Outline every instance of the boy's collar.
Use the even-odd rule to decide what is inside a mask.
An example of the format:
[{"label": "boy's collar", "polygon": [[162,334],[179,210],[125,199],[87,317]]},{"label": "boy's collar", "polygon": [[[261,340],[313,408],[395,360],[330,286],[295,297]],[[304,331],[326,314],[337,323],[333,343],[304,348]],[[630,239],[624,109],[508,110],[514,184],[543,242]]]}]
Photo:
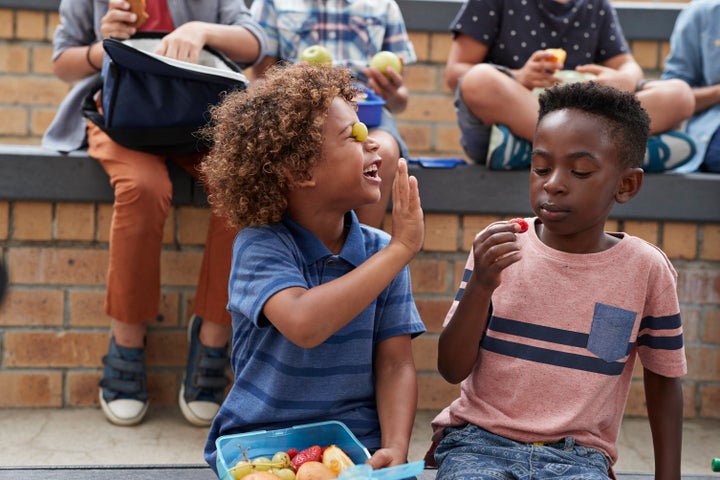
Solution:
[{"label": "boy's collar", "polygon": [[[327,247],[311,232],[288,216],[284,216],[282,222],[292,235],[300,249],[306,264],[311,265],[326,257],[333,255]],[[355,213],[352,211],[346,213],[344,219],[345,225],[349,230],[346,240],[338,256],[356,267],[366,260],[365,250],[365,246],[360,224]]]}]

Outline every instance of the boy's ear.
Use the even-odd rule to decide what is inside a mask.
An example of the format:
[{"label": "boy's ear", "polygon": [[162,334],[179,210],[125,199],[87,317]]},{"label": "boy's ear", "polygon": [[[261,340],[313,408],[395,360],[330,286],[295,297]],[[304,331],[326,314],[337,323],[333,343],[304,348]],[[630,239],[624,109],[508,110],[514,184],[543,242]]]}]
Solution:
[{"label": "boy's ear", "polygon": [[628,202],[631,199],[639,192],[643,182],[644,176],[644,172],[642,168],[627,168],[622,174],[620,181],[618,190],[615,195],[616,202],[620,204]]}]

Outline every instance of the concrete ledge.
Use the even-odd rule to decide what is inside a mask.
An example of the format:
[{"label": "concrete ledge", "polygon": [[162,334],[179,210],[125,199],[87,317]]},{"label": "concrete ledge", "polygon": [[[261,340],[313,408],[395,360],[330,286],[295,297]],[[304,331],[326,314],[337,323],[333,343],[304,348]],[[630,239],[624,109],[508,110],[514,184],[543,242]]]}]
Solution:
[{"label": "concrete ledge", "polygon": [[[0,200],[13,201],[78,202],[112,203],[113,194],[106,174],[98,163],[83,153],[64,155],[33,146],[0,145]],[[462,165],[447,169],[428,168],[412,165],[411,172],[419,181],[423,207],[426,213],[509,215],[530,214],[527,171],[490,171],[478,165]],[[720,174],[668,174],[647,174],[640,195],[627,204],[616,206],[612,218],[658,221],[720,222]],[[173,201],[176,205],[208,205],[201,186],[183,170],[170,161],[168,165],[174,186]]]}]

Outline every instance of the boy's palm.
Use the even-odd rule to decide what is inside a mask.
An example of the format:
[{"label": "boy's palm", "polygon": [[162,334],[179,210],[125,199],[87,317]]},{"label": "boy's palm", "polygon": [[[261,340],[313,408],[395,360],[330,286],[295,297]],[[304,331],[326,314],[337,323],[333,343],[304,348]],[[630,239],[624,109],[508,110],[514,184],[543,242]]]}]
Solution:
[{"label": "boy's palm", "polygon": [[419,252],[422,246],[424,238],[424,220],[420,200],[417,178],[408,175],[408,168],[405,159],[400,159],[397,173],[393,183],[392,208],[392,237],[391,242],[399,242],[409,249],[413,255]]}]

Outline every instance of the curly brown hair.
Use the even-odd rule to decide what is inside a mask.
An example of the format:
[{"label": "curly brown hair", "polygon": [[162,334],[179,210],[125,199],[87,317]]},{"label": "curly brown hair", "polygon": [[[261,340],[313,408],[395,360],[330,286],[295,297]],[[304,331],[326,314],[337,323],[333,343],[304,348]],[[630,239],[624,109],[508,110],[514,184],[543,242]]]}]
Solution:
[{"label": "curly brown hair", "polygon": [[358,92],[352,81],[350,70],[343,68],[297,64],[276,66],[267,71],[262,80],[253,83],[245,90],[232,93],[210,110],[211,121],[200,133],[214,145],[200,165],[201,176],[209,190],[208,200],[215,211],[227,217],[230,226],[236,228],[274,223],[280,220],[287,207],[287,193],[298,182],[311,179],[311,171],[318,161],[323,140],[323,128],[331,102],[337,96],[352,103]]}]

